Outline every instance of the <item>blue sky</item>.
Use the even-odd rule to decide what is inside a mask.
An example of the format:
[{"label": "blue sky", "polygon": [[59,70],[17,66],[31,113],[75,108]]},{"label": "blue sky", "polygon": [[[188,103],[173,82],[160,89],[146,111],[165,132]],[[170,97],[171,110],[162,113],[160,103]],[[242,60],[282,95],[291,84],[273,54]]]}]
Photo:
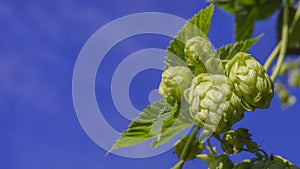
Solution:
[{"label": "blue sky", "polygon": [[[10,0],[1,0],[0,5],[0,122],[1,139],[0,144],[0,168],[25,169],[74,169],[139,168],[169,168],[177,161],[177,157],[170,151],[156,157],[141,159],[132,159],[120,157],[112,154],[106,157],[104,156],[106,152],[93,142],[85,133],[77,119],[72,100],[72,76],[75,63],[80,50],[89,37],[102,26],[115,19],[132,13],[153,11],[173,14],[186,19],[190,18],[209,3],[198,0],[175,0],[171,1],[151,0],[138,1],[134,0],[126,2],[120,0],[100,1],[91,0],[85,1],[32,0],[26,1]],[[299,166],[300,160],[298,156],[300,139],[299,130],[300,107],[298,103],[292,107],[283,111],[280,106],[278,99],[274,97],[270,110],[258,110],[252,113],[247,113],[246,118],[234,127],[239,126],[249,128],[255,139],[267,152],[282,155]],[[109,87],[112,73],[116,65],[129,54],[140,49],[153,47],[165,49],[168,44],[169,38],[153,35],[144,35],[130,38],[121,42],[108,53],[104,61],[108,66],[101,69],[104,74],[97,74],[96,85],[96,94],[102,111],[114,128],[118,130],[124,130],[129,122],[119,115],[112,102]],[[142,110],[148,103],[148,93],[159,84],[161,71],[149,70],[139,74],[134,80],[130,92],[130,97],[136,108]],[[277,18],[277,13],[266,21],[259,21],[256,25],[254,34],[266,33],[261,41],[255,45],[250,52],[260,61],[264,62],[276,43],[275,26],[274,22]],[[209,37],[216,48],[233,41],[233,17],[217,8],[214,17]],[[186,164],[185,168],[196,167],[200,168],[206,166],[202,161],[194,161]],[[299,90],[293,90],[293,94],[300,98]],[[247,153],[239,157],[250,157]]]}]

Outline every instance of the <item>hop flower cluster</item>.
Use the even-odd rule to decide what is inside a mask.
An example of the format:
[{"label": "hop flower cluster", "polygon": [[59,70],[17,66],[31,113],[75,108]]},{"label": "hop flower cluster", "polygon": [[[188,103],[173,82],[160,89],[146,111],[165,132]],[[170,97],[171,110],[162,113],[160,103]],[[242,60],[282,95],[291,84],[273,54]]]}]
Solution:
[{"label": "hop flower cluster", "polygon": [[[197,37],[188,41],[185,48],[186,56],[185,60],[188,66],[169,67],[162,75],[162,80],[159,89],[159,93],[165,98],[167,102],[173,105],[176,102],[180,102],[184,99],[189,105],[189,113],[200,127],[208,126],[212,130],[218,133],[223,133],[231,129],[232,125],[242,119],[245,111],[252,111],[256,108],[268,108],[273,95],[274,89],[273,83],[260,63],[254,59],[251,55],[241,52],[237,53],[225,66],[225,71],[221,60],[213,57],[215,55],[209,42],[203,38]],[[206,70],[212,68],[210,72],[206,73],[201,73],[194,77],[189,66],[195,66],[200,62],[205,63]],[[219,70],[222,66],[222,71]]]}]

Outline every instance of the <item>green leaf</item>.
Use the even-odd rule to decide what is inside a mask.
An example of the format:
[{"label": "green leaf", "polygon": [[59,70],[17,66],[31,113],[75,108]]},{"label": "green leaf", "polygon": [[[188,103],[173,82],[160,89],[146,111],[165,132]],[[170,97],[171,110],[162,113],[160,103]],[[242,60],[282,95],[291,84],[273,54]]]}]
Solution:
[{"label": "green leaf", "polygon": [[236,42],[231,44],[229,44],[225,46],[223,46],[217,50],[217,53],[220,59],[225,60],[229,60],[234,57],[235,54],[239,52],[248,52],[248,51],[251,47],[253,45],[258,41],[259,41],[262,36],[263,35],[260,35],[253,39],[248,39],[241,41]]},{"label": "green leaf", "polygon": [[190,116],[188,110],[189,112],[187,105],[184,104],[186,103],[181,103],[181,108],[176,104],[173,109],[169,114],[168,118],[164,119],[160,129],[160,133],[156,134],[152,143],[152,147],[155,148],[165,143],[171,139],[180,132],[185,129],[193,125],[194,123],[193,119]]},{"label": "green leaf", "polygon": [[166,68],[172,66],[184,66],[184,60],[185,56],[184,52],[185,42],[191,38],[196,36],[207,37],[210,28],[212,16],[214,11],[214,5],[210,4],[206,9],[202,10],[197,14],[193,16],[193,18],[189,20],[179,32],[177,36],[171,41],[169,46],[167,50],[165,61]]},{"label": "green leaf", "polygon": [[256,0],[237,0],[238,3],[244,5],[256,5]]},{"label": "green leaf", "polygon": [[201,61],[199,64],[194,67],[194,72],[192,73],[196,76],[202,73],[206,73],[207,71],[205,66]]},{"label": "green leaf", "polygon": [[167,103],[163,101],[158,101],[147,107],[144,111],[144,112],[140,113],[139,117],[133,120],[126,131],[122,132],[121,137],[117,140],[115,144],[109,152],[116,149],[124,147],[130,146],[141,143],[155,136],[151,131],[151,127],[157,120],[157,118],[171,111],[174,108]]},{"label": "green leaf", "polygon": [[270,17],[274,12],[280,8],[282,1],[283,0],[265,0],[267,1],[263,0],[266,2],[264,2],[260,5],[257,6],[258,10],[258,14],[257,19],[260,20],[266,19]]},{"label": "green leaf", "polygon": [[162,100],[149,105],[142,113],[140,113],[139,117],[133,120],[126,131],[122,132],[121,136],[116,142],[109,152],[124,147],[132,146],[143,142],[149,139],[154,138],[152,145],[154,147],[158,146],[165,143],[171,139],[177,134],[181,131],[185,129],[193,124],[191,120],[187,118],[182,118],[183,116],[178,117],[178,113],[179,107],[177,103],[173,106],[169,105],[169,104]]},{"label": "green leaf", "polygon": [[[186,157],[185,161],[188,161],[193,159],[196,158],[196,155],[200,154],[204,148],[205,146],[203,142],[199,142],[199,141],[195,136],[192,141],[191,148],[188,152],[188,156]],[[179,139],[177,143],[175,143],[175,145],[174,150],[178,157],[179,159],[187,142],[190,137],[190,135],[186,135],[186,136]]]},{"label": "green leaf", "polygon": [[[239,0],[235,2],[238,3],[239,6],[249,7],[253,9],[256,8],[257,18],[255,19],[259,20],[263,20],[269,18],[272,14],[273,16],[274,12],[280,8],[282,1],[283,0]],[[234,11],[237,12],[237,10]]]},{"label": "green leaf", "polygon": [[254,29],[254,25],[258,14],[258,9],[250,6],[241,5],[238,3],[236,3],[235,6],[235,37],[236,41],[244,40],[247,39],[251,38]]},{"label": "green leaf", "polygon": [[234,164],[227,155],[223,154],[216,156],[213,161],[209,162],[209,164],[208,168],[211,169],[232,169],[234,166]]},{"label": "green leaf", "polygon": [[212,2],[216,4],[222,9],[230,13],[234,14],[235,12],[235,6],[234,8],[235,4],[235,0],[212,0]]},{"label": "green leaf", "polygon": [[212,2],[216,3],[219,7],[226,11],[230,13],[235,14],[235,37],[236,41],[237,41],[250,38],[252,34],[256,20],[259,20],[266,19],[272,15],[276,10],[280,8],[282,0],[213,0]]},{"label": "green leaf", "polygon": [[[294,55],[299,55],[300,53],[300,19],[299,19],[294,28],[293,33],[292,31],[289,35],[288,41],[288,45],[287,54]],[[283,10],[282,8],[279,16],[277,24],[277,38],[279,42],[281,40],[282,30],[283,11]],[[289,26],[291,26],[292,21],[295,15],[296,11],[295,9],[291,7],[289,11]]]},{"label": "green leaf", "polygon": [[157,119],[151,126],[151,133],[155,135],[156,136],[156,140],[159,141],[160,141],[161,135],[163,131],[164,129],[165,131],[165,123],[167,122],[164,122],[170,119],[170,118],[176,120],[175,114],[177,114],[178,110],[178,103],[176,102],[172,110],[168,112],[160,114],[161,115],[158,115]]},{"label": "green leaf", "polygon": [[[208,7],[203,10],[201,10],[198,14],[194,15],[192,19],[188,21],[197,27],[199,29],[200,29],[207,37],[210,29],[210,27],[212,18],[214,11],[214,5],[212,4],[211,3]],[[196,32],[197,34],[197,31]]]}]

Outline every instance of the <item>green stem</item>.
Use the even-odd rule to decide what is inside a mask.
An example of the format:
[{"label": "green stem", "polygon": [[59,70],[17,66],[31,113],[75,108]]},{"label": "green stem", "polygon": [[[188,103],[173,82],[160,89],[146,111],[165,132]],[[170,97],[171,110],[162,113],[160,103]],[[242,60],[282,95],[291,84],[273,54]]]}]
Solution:
[{"label": "green stem", "polygon": [[215,137],[220,143],[222,141],[220,135],[214,132],[213,135],[214,139]]},{"label": "green stem", "polygon": [[216,152],[212,146],[212,145],[209,138],[208,137],[207,141],[209,148],[211,152],[211,153],[215,155],[216,153]]},{"label": "green stem", "polygon": [[281,46],[278,60],[274,71],[271,76],[271,80],[274,81],[278,75],[286,53],[288,41],[289,29],[288,23],[289,17],[289,6],[290,8],[289,0],[286,0],[286,4],[284,8],[283,20],[282,35],[282,42],[280,46]]},{"label": "green stem", "polygon": [[194,129],[187,142],[184,147],[179,160],[175,165],[176,166],[172,168],[175,169],[173,168],[180,169],[183,167],[184,161],[185,161],[192,144],[193,140],[196,136],[200,128],[201,127],[197,125]]},{"label": "green stem", "polygon": [[268,58],[264,65],[264,68],[267,72],[270,67],[272,63],[277,56],[280,50],[280,45],[281,47],[280,43],[281,45],[281,40],[274,49]]},{"label": "green stem", "polygon": [[[264,65],[265,70],[266,70],[267,72],[270,67],[273,61],[274,61],[278,54],[280,50],[281,46],[281,41],[279,41],[277,45],[272,52],[268,58]],[[300,18],[300,3],[298,3],[297,9],[296,13],[294,17],[291,25],[288,32],[289,32],[290,35],[294,30],[295,27],[297,23]]]},{"label": "green stem", "polygon": [[289,34],[291,34],[294,30],[295,27],[297,23],[300,18],[300,2],[298,2],[298,4],[296,12],[291,25],[289,30]]},{"label": "green stem", "polygon": [[267,152],[262,149],[258,149],[258,151],[262,152],[264,154],[265,158],[269,160],[269,157],[267,153],[265,153]]}]

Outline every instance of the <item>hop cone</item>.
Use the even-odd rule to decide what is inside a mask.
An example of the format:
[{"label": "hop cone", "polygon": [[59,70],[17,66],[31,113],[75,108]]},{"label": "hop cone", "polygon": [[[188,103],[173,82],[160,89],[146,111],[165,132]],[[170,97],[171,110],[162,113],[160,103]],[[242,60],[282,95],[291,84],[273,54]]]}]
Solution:
[{"label": "hop cone", "polygon": [[271,80],[264,69],[260,63],[255,60],[252,56],[246,53],[240,52],[235,55],[233,59],[228,62],[225,69],[225,73],[234,84],[234,88],[237,95],[239,97],[242,99],[242,104],[245,109],[252,112],[255,108],[269,108],[271,100],[273,96],[274,90],[274,86]]},{"label": "hop cone", "polygon": [[193,75],[189,68],[188,68],[181,66],[177,66],[175,67],[170,67],[162,73],[162,79],[159,88],[159,94],[164,97],[169,104],[174,105],[176,101],[180,102],[181,100],[181,92],[188,88],[193,77]]},{"label": "hop cone", "polygon": [[205,125],[210,127],[210,129],[214,130],[219,133],[229,130],[234,123],[242,119],[244,114],[244,110],[240,105],[240,100],[232,91],[232,84],[230,80],[224,75],[212,74],[204,73],[195,77],[193,80],[190,88],[186,90],[184,94],[185,98],[190,105],[190,112],[196,123],[201,127]]},{"label": "hop cone", "polygon": [[214,56],[214,51],[212,50],[212,46],[210,42],[205,38],[198,36],[195,37],[190,39],[186,42],[184,51],[186,56],[185,57],[185,58],[187,65],[192,66],[194,66],[201,63],[205,63],[205,61],[209,58]]}]

